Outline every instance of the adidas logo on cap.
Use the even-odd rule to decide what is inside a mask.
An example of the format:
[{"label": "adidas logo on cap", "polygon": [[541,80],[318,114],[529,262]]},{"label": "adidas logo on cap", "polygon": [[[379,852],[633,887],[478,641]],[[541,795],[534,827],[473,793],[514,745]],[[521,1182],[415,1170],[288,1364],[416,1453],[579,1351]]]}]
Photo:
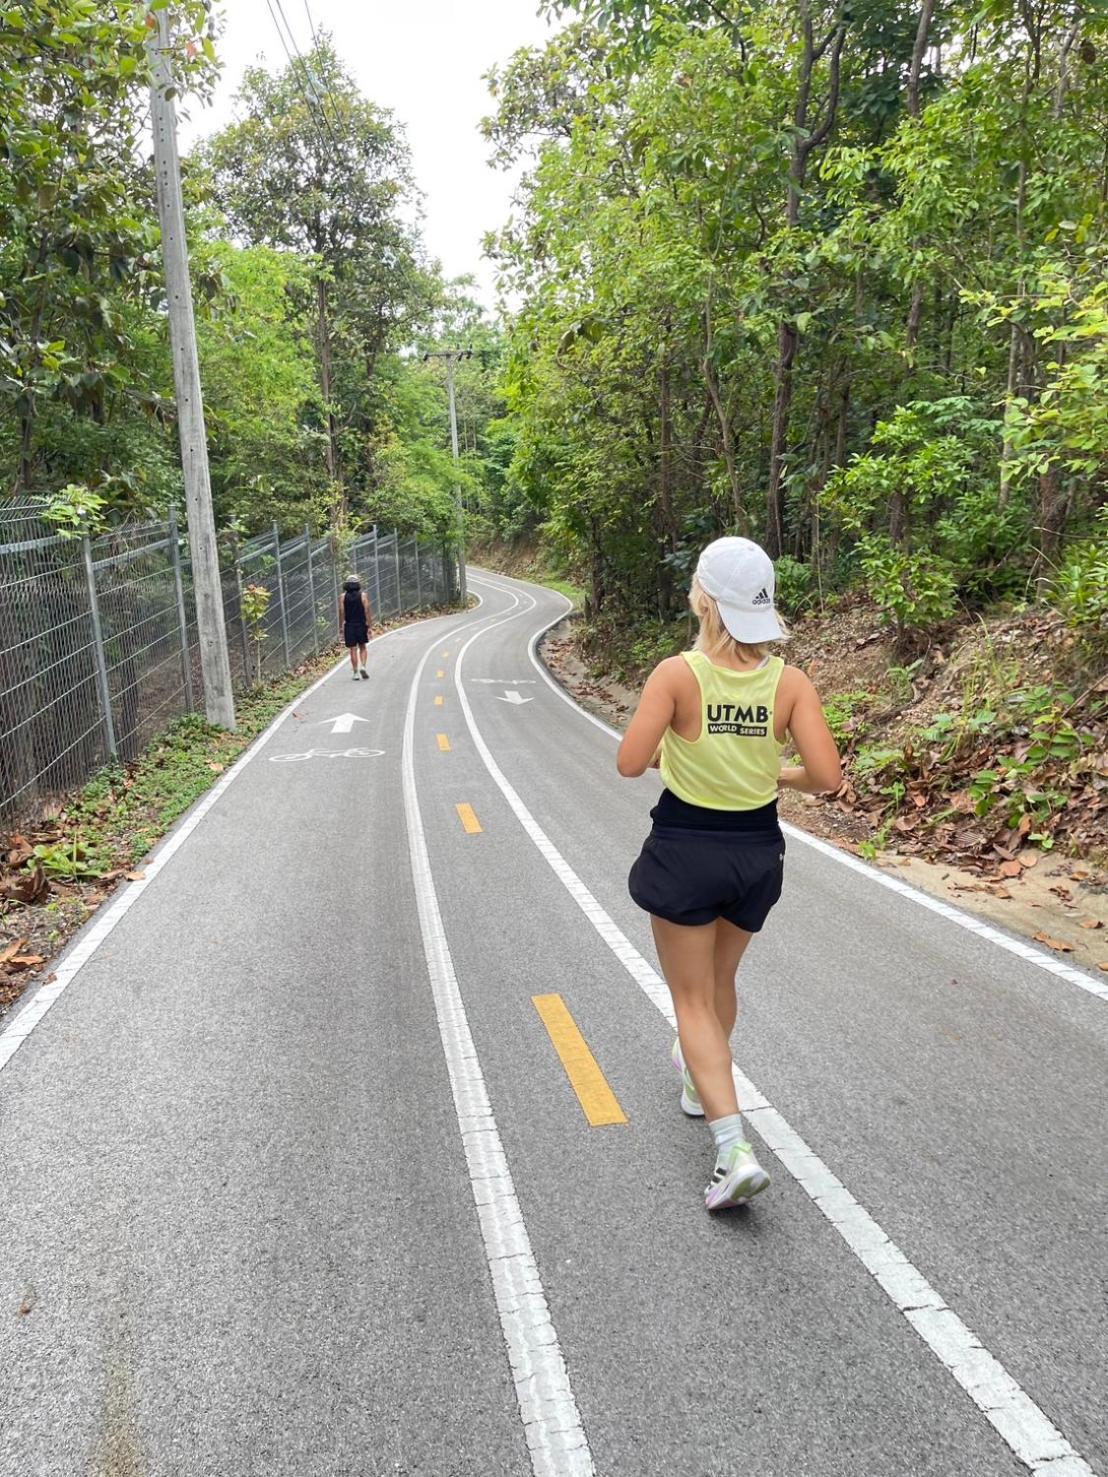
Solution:
[{"label": "adidas logo on cap", "polygon": [[753,599],[752,604],[755,607],[772,605],[772,600],[766,588],[764,586]]}]

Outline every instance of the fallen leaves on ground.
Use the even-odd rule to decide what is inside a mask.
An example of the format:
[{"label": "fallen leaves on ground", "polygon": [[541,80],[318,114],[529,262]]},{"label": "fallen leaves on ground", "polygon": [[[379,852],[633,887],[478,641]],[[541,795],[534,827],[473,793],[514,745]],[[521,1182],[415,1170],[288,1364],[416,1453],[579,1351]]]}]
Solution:
[{"label": "fallen leaves on ground", "polygon": [[1064,941],[1052,937],[1044,932],[1039,931],[1033,935],[1035,941],[1042,943],[1051,949],[1058,952],[1074,952],[1074,946]]}]

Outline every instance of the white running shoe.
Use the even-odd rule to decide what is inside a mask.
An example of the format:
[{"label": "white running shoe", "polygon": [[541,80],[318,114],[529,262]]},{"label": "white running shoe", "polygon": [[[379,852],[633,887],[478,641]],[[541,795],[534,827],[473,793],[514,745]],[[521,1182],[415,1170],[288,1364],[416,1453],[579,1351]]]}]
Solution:
[{"label": "white running shoe", "polygon": [[704,1112],[693,1079],[685,1065],[679,1037],[675,1039],[671,1055],[672,1064],[682,1074],[682,1090],[680,1100],[680,1105],[685,1114],[692,1117],[704,1117]]},{"label": "white running shoe", "polygon": [[712,1180],[705,1190],[705,1205],[709,1212],[745,1204],[770,1185],[770,1176],[758,1163],[748,1142],[738,1141],[718,1158]]}]

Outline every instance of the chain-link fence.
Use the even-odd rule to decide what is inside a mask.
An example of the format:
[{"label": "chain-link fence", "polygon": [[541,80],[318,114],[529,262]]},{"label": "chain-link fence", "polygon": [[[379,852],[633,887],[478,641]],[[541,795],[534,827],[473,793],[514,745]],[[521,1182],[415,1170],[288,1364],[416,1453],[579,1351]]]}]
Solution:
[{"label": "chain-link fence", "polygon": [[[187,542],[172,521],[121,528],[95,539],[59,536],[28,503],[0,504],[0,820],[32,814],[52,797],[74,789],[112,759],[130,760],[169,720],[202,706],[198,636]],[[313,539],[308,530],[284,541],[276,530],[236,547],[223,576],[224,608],[233,681],[239,690],[280,674],[333,645],[338,633],[338,602],[342,579],[349,570],[358,573],[376,615],[385,618],[457,599],[457,565],[450,554],[423,541],[372,532],[344,548],[331,538]]]}]

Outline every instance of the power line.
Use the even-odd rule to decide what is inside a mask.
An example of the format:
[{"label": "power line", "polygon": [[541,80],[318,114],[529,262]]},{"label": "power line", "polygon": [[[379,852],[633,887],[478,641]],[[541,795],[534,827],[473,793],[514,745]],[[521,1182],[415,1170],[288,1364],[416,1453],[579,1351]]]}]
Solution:
[{"label": "power line", "polygon": [[[343,125],[341,112],[337,98],[329,82],[325,80],[324,87],[325,96],[330,99],[336,122],[341,129]],[[318,51],[320,46],[318,35],[308,0],[302,0],[312,40],[313,50]]]},{"label": "power line", "polygon": [[[325,113],[320,108],[314,107],[309,93],[299,80],[295,62],[274,7],[274,0],[265,0],[289,64],[289,68],[294,84],[302,96],[309,113],[323,123],[335,149],[339,148],[338,140]],[[289,34],[296,49],[309,89],[311,85],[305,64],[290,30]],[[275,0],[283,20],[284,13],[280,5],[280,0]]]},{"label": "power line", "polygon": [[[336,149],[340,148],[339,143],[326,111],[325,100],[326,93],[321,94],[302,54],[291,26],[284,11],[282,0],[274,0],[278,12],[290,39],[302,72],[305,86],[302,90],[311,108],[313,99],[318,105],[318,112]],[[290,54],[290,67],[294,65]],[[285,54],[289,55],[287,45]],[[336,106],[336,118],[338,114]]]},{"label": "power line", "polygon": [[305,12],[307,17],[314,48],[318,49],[318,38],[309,5],[309,0],[303,0]]}]

